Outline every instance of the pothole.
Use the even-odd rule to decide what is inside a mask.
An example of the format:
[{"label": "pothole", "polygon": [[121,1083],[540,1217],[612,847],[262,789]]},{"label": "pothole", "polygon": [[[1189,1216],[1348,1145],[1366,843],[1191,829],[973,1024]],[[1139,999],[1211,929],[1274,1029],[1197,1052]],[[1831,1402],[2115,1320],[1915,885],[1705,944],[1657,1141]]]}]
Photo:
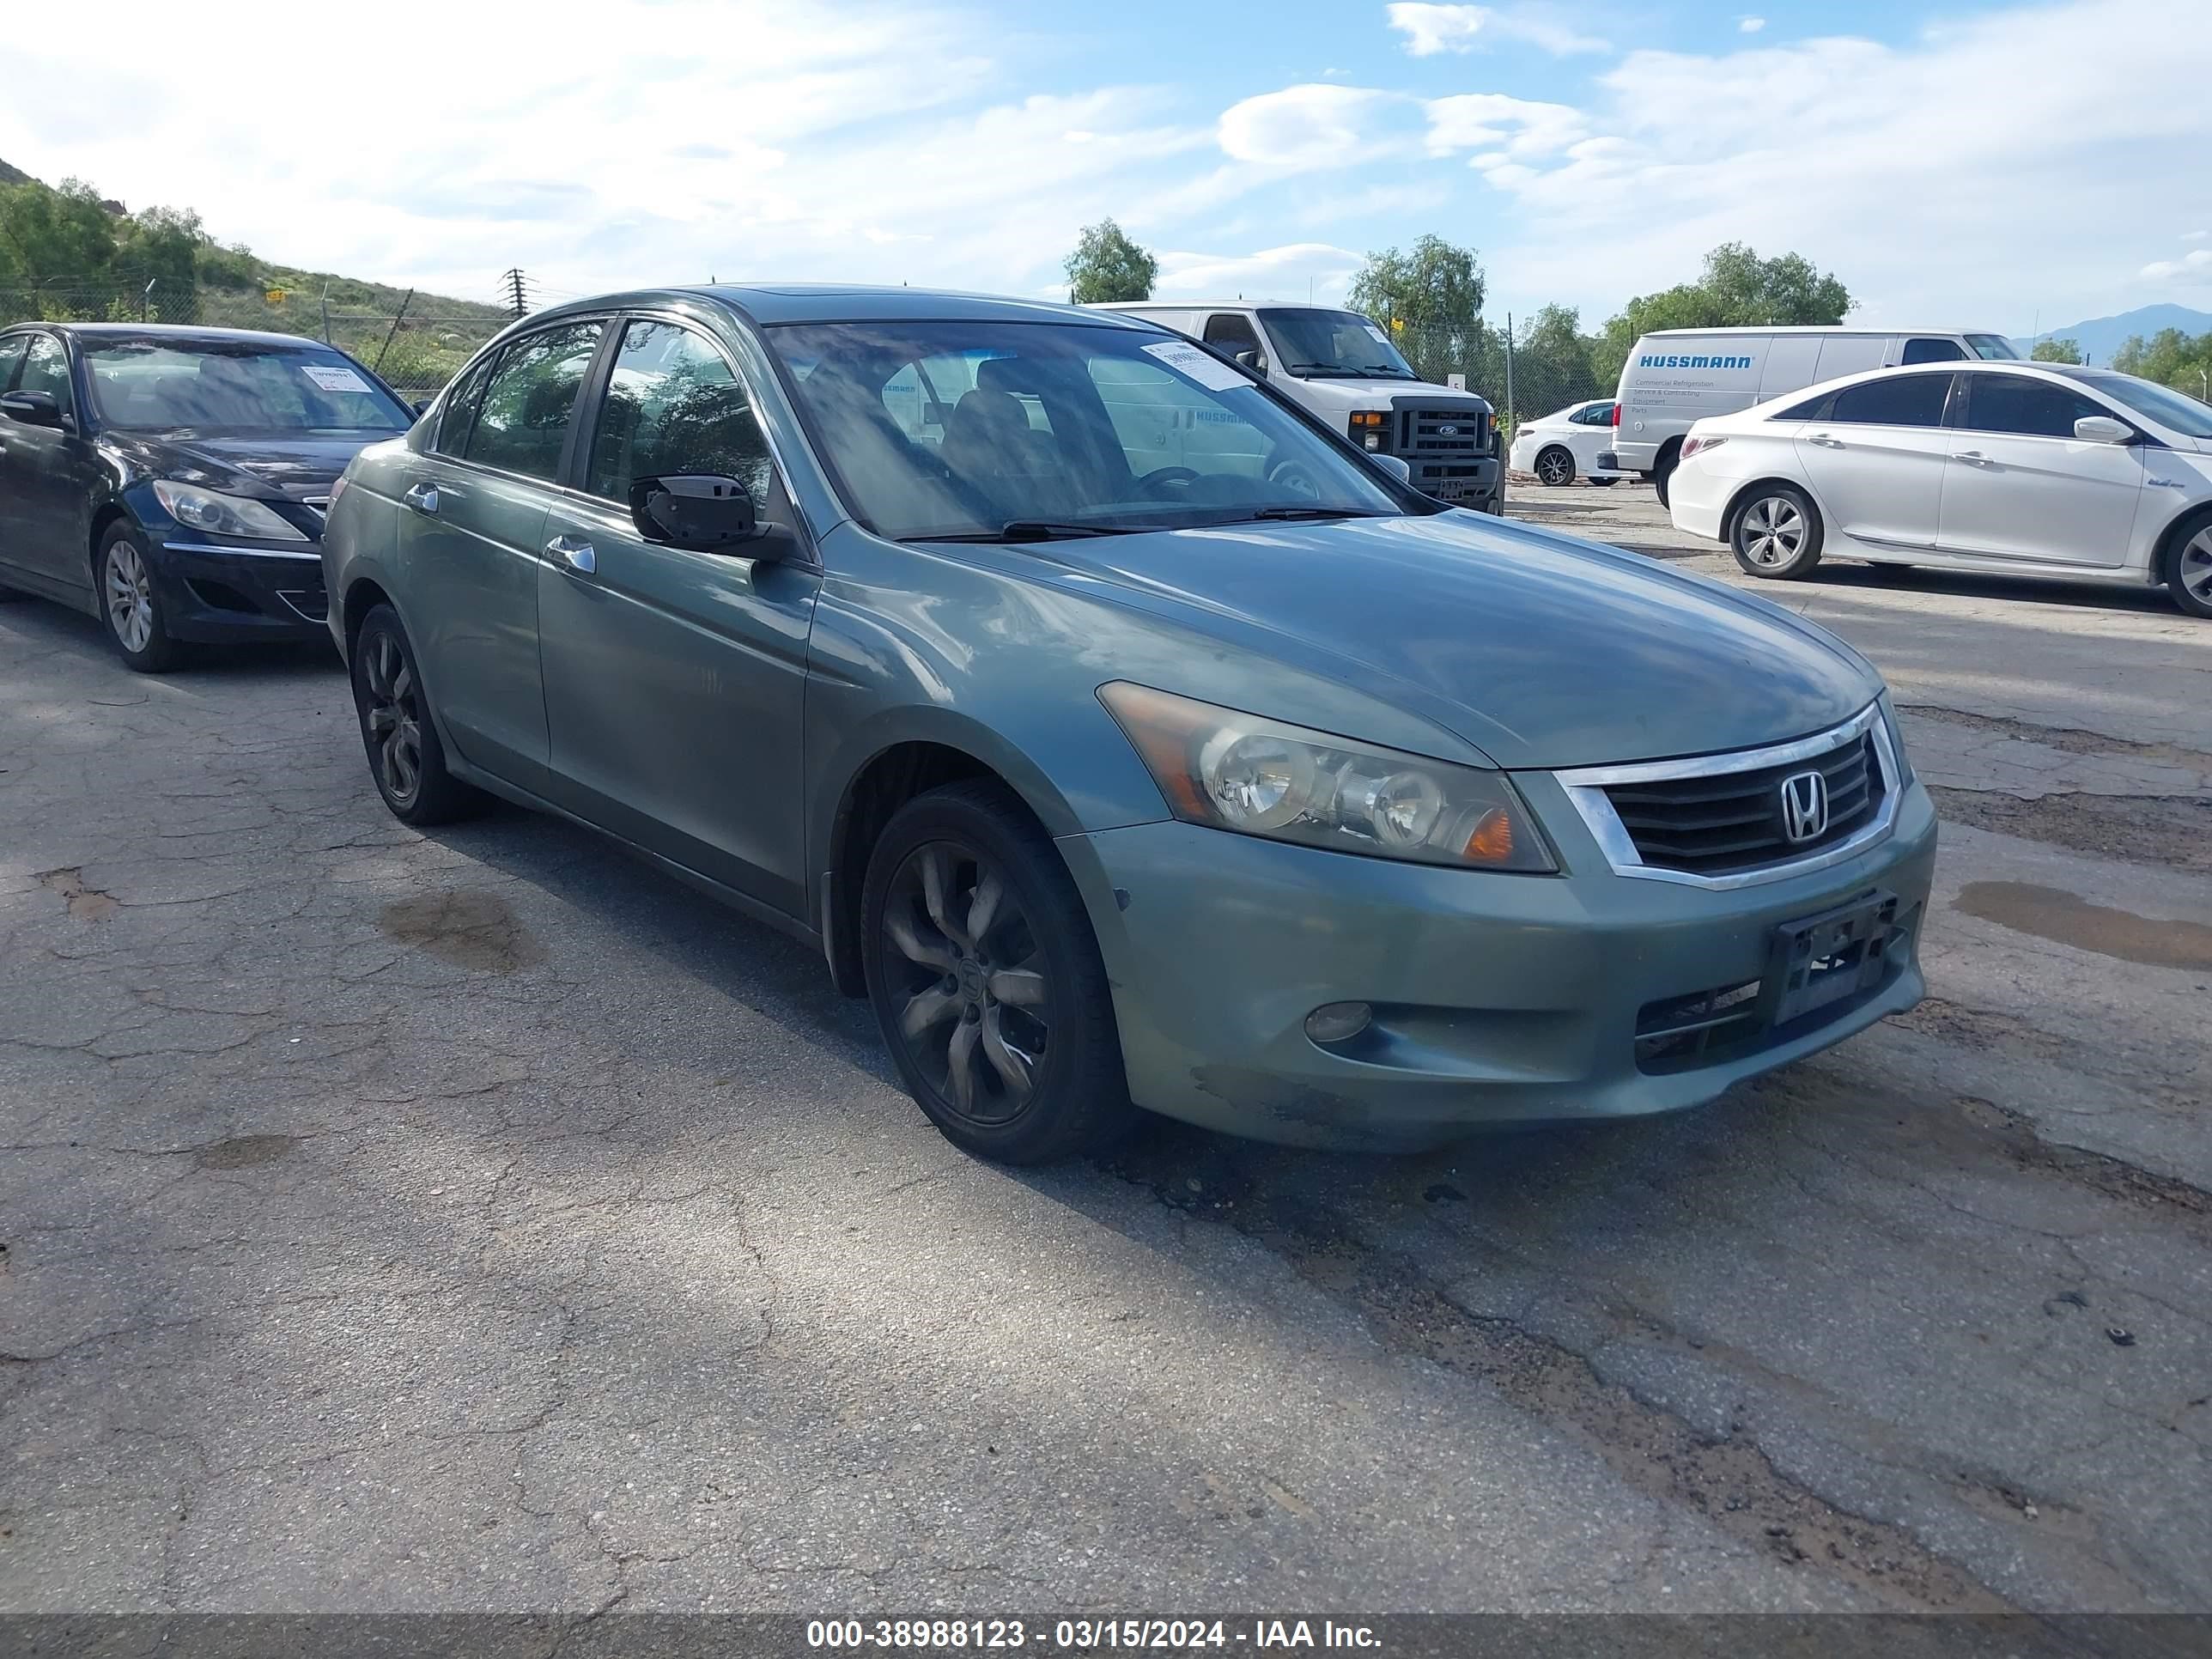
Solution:
[{"label": "pothole", "polygon": [[120,903],[109,893],[84,885],[80,867],[70,867],[44,872],[37,878],[42,887],[64,899],[68,914],[77,920],[96,921],[110,920],[120,912]]}]

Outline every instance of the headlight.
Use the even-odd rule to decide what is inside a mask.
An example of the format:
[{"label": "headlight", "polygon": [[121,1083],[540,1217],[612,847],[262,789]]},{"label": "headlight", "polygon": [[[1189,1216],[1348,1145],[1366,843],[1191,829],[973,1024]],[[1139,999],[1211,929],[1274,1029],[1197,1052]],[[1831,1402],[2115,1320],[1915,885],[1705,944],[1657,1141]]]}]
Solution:
[{"label": "headlight", "polygon": [[167,481],[155,481],[151,488],[164,509],[182,526],[204,532],[245,538],[304,541],[307,536],[262,502]]},{"label": "headlight", "polygon": [[1177,817],[1194,823],[1342,852],[1438,865],[1528,872],[1549,872],[1556,868],[1524,805],[1503,775],[1362,744],[1119,681],[1103,687],[1098,695],[1136,748]]},{"label": "headlight", "polygon": [[1911,783],[1915,775],[1905,748],[1900,730],[1888,692],[1885,690],[1878,699],[1881,715],[1891,750],[1899,768],[1900,788]]}]

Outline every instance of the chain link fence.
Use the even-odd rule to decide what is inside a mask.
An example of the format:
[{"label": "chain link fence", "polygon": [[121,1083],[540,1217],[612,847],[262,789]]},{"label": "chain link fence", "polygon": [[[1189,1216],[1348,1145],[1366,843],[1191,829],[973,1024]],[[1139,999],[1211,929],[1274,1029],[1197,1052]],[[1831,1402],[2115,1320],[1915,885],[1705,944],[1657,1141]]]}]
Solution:
[{"label": "chain link fence", "polygon": [[416,304],[411,295],[387,308],[326,303],[316,291],[297,289],[228,289],[156,282],[69,286],[0,285],[0,325],[22,320],[149,322],[250,329],[322,340],[352,355],[402,394],[418,398],[434,396],[480,347],[513,319],[507,312],[489,305],[459,307],[441,298]]},{"label": "chain link fence", "polygon": [[1547,416],[1574,404],[1609,395],[1613,387],[1601,385],[1585,352],[1579,349],[1534,349],[1512,338],[1505,329],[1484,326],[1471,333],[1401,327],[1393,332],[1394,343],[1425,380],[1449,386],[1454,374],[1464,375],[1466,388],[1491,403],[1508,444],[1516,424]]}]

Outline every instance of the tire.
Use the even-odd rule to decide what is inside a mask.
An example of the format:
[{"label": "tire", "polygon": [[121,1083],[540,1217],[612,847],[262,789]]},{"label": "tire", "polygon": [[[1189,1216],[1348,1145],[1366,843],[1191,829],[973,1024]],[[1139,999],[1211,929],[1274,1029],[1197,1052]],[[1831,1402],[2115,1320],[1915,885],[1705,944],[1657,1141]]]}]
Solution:
[{"label": "tire", "polygon": [[95,562],[95,594],[107,639],[125,664],[136,672],[157,674],[174,667],[185,653],[182,647],[167,630],[160,593],[153,581],[150,561],[143,544],[127,523],[112,525],[102,539]]},{"label": "tire", "polygon": [[377,790],[392,815],[412,826],[428,827],[464,817],[481,807],[482,793],[449,774],[412,650],[396,612],[388,605],[373,607],[363,620],[352,654],[349,674],[365,750]]},{"label": "tire", "polygon": [[2212,512],[2203,512],[2185,521],[2171,538],[2165,570],[2168,594],[2179,609],[2192,617],[2212,619]]},{"label": "tire", "polygon": [[1042,1164],[1103,1148],[1133,1121],[1109,991],[1093,933],[1074,884],[1051,842],[1016,799],[995,781],[967,781],[922,793],[897,810],[871,850],[862,894],[862,950],[867,989],[886,1046],[908,1091],[945,1138],[970,1154],[1009,1164]]},{"label": "tire", "polygon": [[1754,486],[1736,505],[1729,530],[1729,544],[1740,567],[1753,576],[1770,580],[1798,580],[1810,574],[1820,561],[1824,532],[1818,511],[1803,491],[1786,483],[1771,483]]},{"label": "tire", "polygon": [[1669,489],[1671,477],[1679,462],[1679,450],[1671,447],[1661,455],[1651,476],[1658,502],[1662,507],[1670,507]]},{"label": "tire", "polygon": [[1617,477],[1609,476],[1604,477],[1587,477],[1586,483],[1592,487],[1603,488],[1610,487],[1619,481]]},{"label": "tire", "polygon": [[1549,488],[1560,488],[1571,484],[1576,476],[1576,467],[1571,453],[1563,447],[1553,445],[1545,447],[1536,457],[1532,470],[1540,483]]}]

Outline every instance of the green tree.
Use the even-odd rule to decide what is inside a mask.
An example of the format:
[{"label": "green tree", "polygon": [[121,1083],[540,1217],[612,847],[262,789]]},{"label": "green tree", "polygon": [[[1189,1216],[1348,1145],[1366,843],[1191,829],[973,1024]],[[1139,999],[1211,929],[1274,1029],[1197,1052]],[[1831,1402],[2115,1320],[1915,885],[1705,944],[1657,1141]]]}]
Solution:
[{"label": "green tree", "polygon": [[1516,327],[1514,343],[1515,399],[1520,411],[1540,416],[1565,404],[1597,397],[1602,389],[1593,358],[1593,340],[1580,332],[1579,314],[1575,309],[1554,304],[1546,306]]},{"label": "green tree", "polygon": [[2039,340],[2033,347],[2031,356],[2032,361],[2068,365],[2081,365],[2083,356],[2077,342],[2070,337]]},{"label": "green tree", "polygon": [[1071,303],[1084,304],[1141,301],[1150,297],[1158,273],[1158,260],[1148,251],[1131,240],[1110,216],[1082,230],[1076,247],[1063,264],[1070,286]]},{"label": "green tree", "polygon": [[116,256],[116,222],[92,187],[72,179],[56,190],[34,181],[0,188],[0,281],[9,285],[58,290],[108,282]]},{"label": "green tree", "polygon": [[1632,299],[1621,313],[1609,319],[1595,351],[1595,368],[1601,383],[1613,383],[1638,337],[1657,329],[1771,325],[1832,325],[1840,324],[1853,303],[1843,282],[1794,252],[1764,260],[1747,245],[1729,242],[1709,252],[1698,281]]},{"label": "green tree", "polygon": [[1388,331],[1394,343],[1425,380],[1440,380],[1450,371],[1474,372],[1487,345],[1481,315],[1486,293],[1486,276],[1474,249],[1457,246],[1432,234],[1421,235],[1408,253],[1394,247],[1370,254],[1350,287],[1347,305]]}]

